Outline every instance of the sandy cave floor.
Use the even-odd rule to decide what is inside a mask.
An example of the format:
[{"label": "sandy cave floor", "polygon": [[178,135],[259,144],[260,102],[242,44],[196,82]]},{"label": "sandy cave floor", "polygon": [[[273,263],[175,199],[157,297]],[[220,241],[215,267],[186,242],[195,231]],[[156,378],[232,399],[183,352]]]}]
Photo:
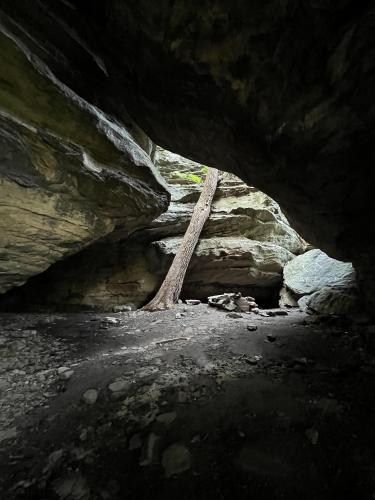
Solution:
[{"label": "sandy cave floor", "polygon": [[374,326],[333,321],[318,323],[312,318],[294,310],[283,316],[243,314],[237,319],[203,304],[195,306],[178,305],[174,310],[156,313],[94,314],[0,314],[0,498],[5,500],[20,499],[46,500],[61,499],[233,499],[375,499],[375,340]]}]

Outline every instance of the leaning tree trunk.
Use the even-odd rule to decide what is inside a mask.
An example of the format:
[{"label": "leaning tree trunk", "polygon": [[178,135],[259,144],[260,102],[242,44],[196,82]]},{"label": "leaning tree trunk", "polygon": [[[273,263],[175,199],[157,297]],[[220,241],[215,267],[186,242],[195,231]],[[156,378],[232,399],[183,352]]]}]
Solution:
[{"label": "leaning tree trunk", "polygon": [[213,168],[209,168],[207,174],[200,197],[194,209],[190,223],[170,268],[157,294],[143,309],[149,311],[165,310],[170,308],[178,301],[187,269],[201,232],[204,225],[209,215],[213,198],[216,190],[218,179],[218,170]]}]

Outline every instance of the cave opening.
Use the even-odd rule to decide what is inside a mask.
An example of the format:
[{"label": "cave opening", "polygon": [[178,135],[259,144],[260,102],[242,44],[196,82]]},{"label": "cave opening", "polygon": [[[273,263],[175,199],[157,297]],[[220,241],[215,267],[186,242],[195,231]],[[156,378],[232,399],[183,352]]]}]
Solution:
[{"label": "cave opening", "polygon": [[[158,2],[1,0],[0,17],[0,497],[9,500],[136,500],[279,499],[298,500],[373,499],[375,495],[374,387],[375,371],[373,184],[375,100],[375,19],[371,2],[312,0],[293,2],[267,1]],[[192,255],[178,304],[168,310],[152,312],[142,309],[160,288],[187,228],[209,167],[219,169],[221,176],[208,218]]]}]

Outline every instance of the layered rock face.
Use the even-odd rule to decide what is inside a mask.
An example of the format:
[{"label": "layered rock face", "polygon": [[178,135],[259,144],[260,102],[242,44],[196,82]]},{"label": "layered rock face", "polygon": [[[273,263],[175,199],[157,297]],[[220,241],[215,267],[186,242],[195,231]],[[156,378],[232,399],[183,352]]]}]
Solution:
[{"label": "layered rock face", "polygon": [[[63,309],[86,307],[110,311],[114,306],[126,304],[134,308],[144,304],[158,289],[167,272],[189,222],[205,176],[206,167],[157,147],[155,161],[159,172],[167,182],[171,191],[172,201],[168,210],[129,238],[118,241],[100,243],[54,266],[48,271],[8,297],[5,306],[14,300],[20,308],[29,306]],[[233,175],[224,174],[217,190],[210,215],[189,266],[182,293],[183,297],[205,299],[210,295],[235,290],[247,295],[253,295],[264,304],[276,304],[285,264],[306,250],[307,244],[290,226],[277,203],[260,191],[243,183]]]},{"label": "layered rock face", "polygon": [[21,39],[32,53],[38,55],[65,84],[87,100],[124,122],[130,113],[155,142],[196,160],[233,172],[276,199],[301,235],[336,258],[354,262],[368,297],[375,296],[373,262],[375,234],[372,222],[375,106],[374,92],[375,84],[374,59],[375,33],[372,3],[341,0],[334,2],[318,0],[289,2],[274,0],[192,2],[185,0],[175,2],[121,1],[117,0],[78,2],[2,0],[3,24]]},{"label": "layered rock face", "polygon": [[111,233],[124,237],[143,225],[166,209],[169,195],[155,175],[153,165],[147,153],[140,147],[127,130],[63,85],[36,56],[0,24],[0,64],[2,73],[0,89],[0,294],[23,283],[29,278],[43,271],[55,262],[77,252],[93,242]]},{"label": "layered rock face", "polygon": [[[294,257],[287,249],[270,243],[256,241],[238,237],[226,237],[201,239],[193,255],[183,287],[183,294],[188,297],[203,299],[220,292],[239,291],[245,295],[254,294],[258,300],[272,301],[278,292],[282,279],[282,271],[285,264]],[[182,238],[168,238],[154,243],[157,248],[158,256],[156,260],[161,263],[161,269],[168,269],[179,246]]]}]

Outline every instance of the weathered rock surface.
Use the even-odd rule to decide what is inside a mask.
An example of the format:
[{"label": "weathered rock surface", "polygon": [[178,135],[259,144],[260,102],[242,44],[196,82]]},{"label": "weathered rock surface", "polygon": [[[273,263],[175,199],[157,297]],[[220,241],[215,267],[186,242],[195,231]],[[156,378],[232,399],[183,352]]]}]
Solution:
[{"label": "weathered rock surface", "polygon": [[[213,237],[239,236],[254,240],[272,243],[283,247],[296,254],[302,253],[307,249],[307,244],[290,225],[277,203],[268,196],[254,187],[248,186],[234,176],[225,175],[217,189],[210,216],[203,229],[202,236],[206,238]],[[176,236],[185,232],[191,218],[195,203],[199,197],[200,185],[180,176],[194,174],[204,178],[201,165],[173,153],[157,148],[155,159],[158,169],[162,175],[172,187],[172,201],[167,211],[154,220],[144,232],[145,237],[154,240],[172,236]]]},{"label": "weathered rock surface", "polygon": [[280,295],[280,305],[298,305],[301,310],[322,315],[349,315],[357,311],[359,306],[357,285],[355,273],[352,264],[338,261],[327,256],[323,251],[313,249],[295,258],[284,267],[284,286]]},{"label": "weathered rock surface", "polygon": [[[193,255],[185,281],[183,290],[188,295],[196,297],[206,297],[219,290],[223,292],[237,290],[247,295],[264,296],[264,289],[271,288],[277,289],[282,284],[282,273],[284,265],[294,257],[288,250],[274,244],[255,241],[244,238],[234,237],[220,237],[200,240]],[[181,237],[169,238],[152,243],[158,257],[152,260],[160,263],[158,268],[167,270],[181,242]]]},{"label": "weathered rock surface", "polygon": [[303,311],[305,311],[322,315],[351,315],[357,312],[360,308],[360,302],[358,296],[358,292],[356,288],[339,287],[333,286],[335,287],[325,287],[310,295],[302,297],[298,303]]},{"label": "weathered rock surface", "polygon": [[[30,277],[43,271],[53,263],[80,250],[100,238],[113,232],[124,237],[165,210],[169,196],[155,174],[151,160],[126,129],[68,88],[51,73],[47,66],[0,23],[0,63],[2,70],[2,82],[0,92],[0,293],[23,283]],[[137,138],[142,138],[140,131]]]},{"label": "weathered rock surface", "polygon": [[352,287],[355,281],[355,272],[351,263],[342,262],[331,258],[317,248],[309,251],[302,255],[296,257],[287,264],[284,269],[284,279],[286,287],[298,296],[310,294],[319,290],[326,286],[331,286]]},{"label": "weathered rock surface", "polygon": [[[32,280],[21,292],[25,294],[21,300],[18,291],[3,303],[10,305],[14,296],[21,308],[30,303],[49,308],[77,308],[84,307],[107,310],[124,305],[133,309],[145,303],[157,290],[163,279],[190,220],[195,201],[199,196],[201,183],[197,182],[204,177],[204,168],[200,165],[157,147],[155,158],[157,167],[171,188],[173,201],[169,209],[144,229],[135,233],[131,239],[98,244],[56,265],[45,274]],[[207,296],[227,291],[240,291],[245,295],[253,295],[270,304],[277,302],[277,293],[282,281],[282,266],[295,256],[290,252],[299,253],[305,251],[306,243],[289,225],[279,206],[270,198],[255,188],[246,185],[233,175],[224,174],[217,191],[212,212],[203,232],[203,239],[197,250],[189,268],[183,291],[185,297],[198,297],[205,300]]]}]

